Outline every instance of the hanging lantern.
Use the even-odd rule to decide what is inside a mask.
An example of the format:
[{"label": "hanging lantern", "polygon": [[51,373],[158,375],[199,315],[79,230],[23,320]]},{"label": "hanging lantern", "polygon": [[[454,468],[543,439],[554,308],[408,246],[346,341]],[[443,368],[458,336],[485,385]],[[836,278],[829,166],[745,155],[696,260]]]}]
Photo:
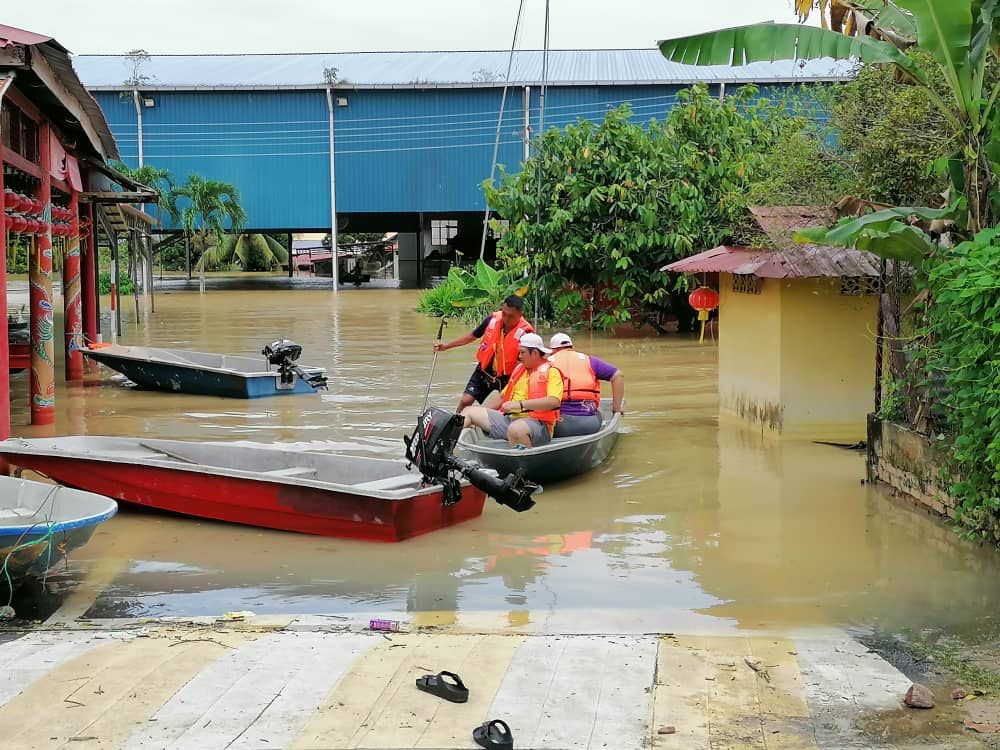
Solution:
[{"label": "hanging lantern", "polygon": [[20,216],[9,216],[7,221],[9,229],[14,233],[23,233],[27,226],[27,220]]},{"label": "hanging lantern", "polygon": [[20,203],[19,199],[14,191],[8,189],[4,191],[4,207],[9,211],[16,211]]},{"label": "hanging lantern", "polygon": [[702,286],[692,291],[689,295],[689,303],[693,309],[698,310],[698,318],[701,323],[701,329],[699,343],[703,343],[704,337],[705,325],[708,320],[710,311],[716,309],[719,305],[720,300],[718,292],[706,286]]}]

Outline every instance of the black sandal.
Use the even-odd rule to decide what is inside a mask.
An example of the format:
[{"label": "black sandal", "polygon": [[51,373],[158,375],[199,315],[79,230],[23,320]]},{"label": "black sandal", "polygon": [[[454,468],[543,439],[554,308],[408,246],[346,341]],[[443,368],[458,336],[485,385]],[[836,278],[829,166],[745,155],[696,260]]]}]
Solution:
[{"label": "black sandal", "polygon": [[476,728],[473,732],[473,740],[481,747],[490,750],[513,750],[513,740],[510,728],[503,720],[491,720]]},{"label": "black sandal", "polygon": [[[425,675],[416,679],[416,685],[419,690],[435,695],[455,703],[464,703],[468,701],[469,692],[459,676],[453,672],[443,671],[435,675]],[[451,678],[451,681],[444,679],[446,677]]]}]

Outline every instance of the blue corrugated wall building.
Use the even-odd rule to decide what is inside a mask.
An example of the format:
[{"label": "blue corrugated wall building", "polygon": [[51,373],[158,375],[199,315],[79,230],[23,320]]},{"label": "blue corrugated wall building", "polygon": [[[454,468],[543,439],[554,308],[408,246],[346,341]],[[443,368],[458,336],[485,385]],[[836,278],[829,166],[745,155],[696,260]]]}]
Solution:
[{"label": "blue corrugated wall building", "polygon": [[[337,213],[356,231],[407,230],[425,216],[475,216],[486,208],[480,185],[489,175],[508,58],[508,52],[429,52],[260,55],[155,56],[140,61],[122,56],[79,56],[74,60],[78,72],[105,112],[126,163],[138,164],[141,118],[143,162],[170,170],[179,181],[192,173],[233,183],[240,189],[252,230],[322,231],[331,226],[328,85],[333,105]],[[664,117],[682,88],[701,81],[717,92],[747,83],[759,84],[764,94],[799,83],[843,80],[850,71],[833,61],[759,63],[739,68],[697,68],[668,62],[655,50],[588,50],[550,52],[544,126],[563,126],[582,118],[601,120],[607,109],[629,102],[639,120]],[[521,51],[515,56],[504,108],[498,161],[515,171],[523,158],[525,126],[538,133],[541,54]]]}]

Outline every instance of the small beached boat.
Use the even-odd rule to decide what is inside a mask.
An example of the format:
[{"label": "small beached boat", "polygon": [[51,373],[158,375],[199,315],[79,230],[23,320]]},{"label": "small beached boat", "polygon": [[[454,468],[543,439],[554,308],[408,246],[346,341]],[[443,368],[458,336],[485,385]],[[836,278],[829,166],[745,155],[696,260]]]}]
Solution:
[{"label": "small beached boat", "polygon": [[0,455],[13,465],[37,471],[64,485],[103,493],[120,501],[196,517],[319,535],[395,542],[481,516],[486,494],[465,481],[455,483],[457,502],[447,504],[441,484],[425,485],[420,472],[401,461],[297,450],[276,446],[147,439],[75,436],[46,439],[12,439],[0,442]]},{"label": "small beached boat", "polygon": [[529,449],[510,449],[506,440],[491,439],[475,428],[463,430],[456,447],[487,468],[494,469],[501,477],[519,473],[526,479],[543,484],[583,473],[597,467],[607,459],[617,440],[621,423],[621,414],[611,414],[611,399],[603,399],[601,406],[603,421],[601,431],[590,435],[554,439],[547,445]]},{"label": "small beached boat", "polygon": [[97,525],[111,518],[117,512],[117,504],[108,498],[88,492],[23,479],[0,476],[0,590],[6,587],[15,588],[26,578],[43,576],[48,569],[63,560],[68,552],[80,547],[89,540]]},{"label": "small beached boat", "polygon": [[[273,353],[259,358],[173,349],[100,344],[81,348],[85,355],[124,375],[138,386],[167,391],[248,399],[292,393],[301,394],[315,392],[318,388],[325,387],[324,369],[316,367],[301,367],[291,364],[298,355],[284,361]],[[277,369],[271,369],[272,364],[277,365]],[[300,353],[301,349],[292,344]]]}]

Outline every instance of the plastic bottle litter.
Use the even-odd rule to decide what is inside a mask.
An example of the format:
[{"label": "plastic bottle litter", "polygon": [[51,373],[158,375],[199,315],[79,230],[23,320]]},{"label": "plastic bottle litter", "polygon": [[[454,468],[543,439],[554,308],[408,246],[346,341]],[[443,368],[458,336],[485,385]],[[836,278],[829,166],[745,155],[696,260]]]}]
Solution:
[{"label": "plastic bottle litter", "polygon": [[371,619],[369,625],[369,630],[383,632],[401,632],[401,624],[399,621],[378,619]]}]

